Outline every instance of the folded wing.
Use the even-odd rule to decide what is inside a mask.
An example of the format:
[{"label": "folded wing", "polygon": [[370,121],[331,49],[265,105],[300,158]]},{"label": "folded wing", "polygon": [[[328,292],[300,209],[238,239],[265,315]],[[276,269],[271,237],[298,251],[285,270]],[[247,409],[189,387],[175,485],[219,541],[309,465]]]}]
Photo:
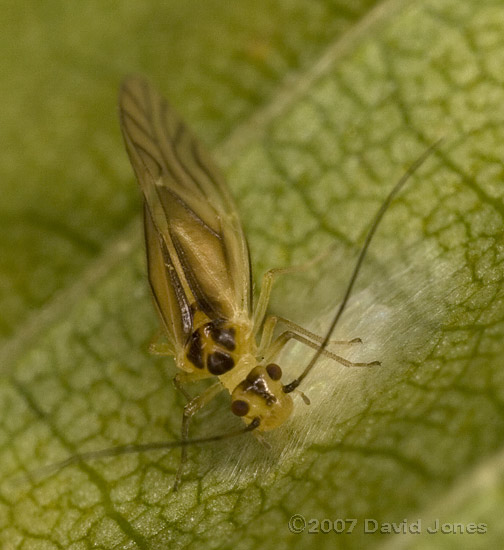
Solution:
[{"label": "folded wing", "polygon": [[183,345],[192,331],[193,303],[211,318],[233,319],[245,313],[250,315],[252,286],[248,248],[235,205],[223,178],[207,153],[160,94],[141,78],[131,76],[123,83],[120,93],[120,112],[121,128],[129,155],[144,197],[144,217],[149,279],[157,308],[174,346]]}]

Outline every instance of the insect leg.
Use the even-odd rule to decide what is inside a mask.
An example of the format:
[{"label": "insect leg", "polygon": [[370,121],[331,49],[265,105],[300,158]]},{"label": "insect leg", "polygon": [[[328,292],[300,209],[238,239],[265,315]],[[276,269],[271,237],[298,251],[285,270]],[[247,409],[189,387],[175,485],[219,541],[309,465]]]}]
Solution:
[{"label": "insect leg", "polygon": [[202,444],[229,439],[254,430],[260,425],[260,420],[257,416],[246,426],[240,429],[212,436],[192,439],[188,439],[184,441],[162,441],[140,444],[131,444],[121,445],[104,449],[75,454],[62,461],[55,463],[49,465],[27,473],[25,478],[18,479],[33,482],[34,477],[41,479],[57,471],[72,465],[107,458],[131,454],[138,454],[153,451],[172,449],[177,447]]},{"label": "insect leg", "polygon": [[183,387],[183,385],[193,383],[201,380],[202,378],[201,373],[196,371],[194,372],[187,372],[178,372],[173,379],[174,387],[179,391],[186,397],[187,401],[194,399]]},{"label": "insect leg", "polygon": [[[284,324],[289,328],[290,332],[296,333],[321,344],[324,339],[299,325],[285,318],[277,316],[269,316],[264,323],[263,330],[259,347],[259,355],[262,355],[271,345],[274,331],[278,322]],[[332,340],[328,343],[336,345],[350,345],[363,342],[359,337],[354,339],[345,341]]]},{"label": "insect leg", "polygon": [[308,339],[301,335],[289,330],[289,331],[282,332],[269,348],[265,361],[270,362],[283,348],[292,338],[318,351],[323,355],[347,367],[366,367],[377,366],[381,364],[380,361],[364,362],[366,363],[356,362],[352,362],[323,348],[319,344]]},{"label": "insect leg", "polygon": [[[224,388],[220,382],[216,382],[207,388],[199,395],[193,398],[185,405],[182,419],[181,438],[182,442],[183,442],[189,439],[189,427],[192,416],[198,412],[203,407],[211,401]],[[172,489],[176,492],[181,480],[184,465],[187,459],[187,446],[183,445],[181,451],[181,460],[176,475],[175,481]]]},{"label": "insect leg", "polygon": [[297,265],[284,268],[276,268],[268,270],[263,276],[259,296],[256,307],[254,309],[254,334],[257,334],[264,320],[271,293],[273,284],[278,276],[305,271],[325,258],[330,255],[333,248],[332,246],[328,249],[314,258],[300,265]]},{"label": "insect leg", "polygon": [[191,395],[187,392],[183,386],[183,384],[191,381],[191,373],[180,372],[182,373],[177,373],[173,380],[175,388],[183,394],[187,401],[189,401],[192,399]]}]

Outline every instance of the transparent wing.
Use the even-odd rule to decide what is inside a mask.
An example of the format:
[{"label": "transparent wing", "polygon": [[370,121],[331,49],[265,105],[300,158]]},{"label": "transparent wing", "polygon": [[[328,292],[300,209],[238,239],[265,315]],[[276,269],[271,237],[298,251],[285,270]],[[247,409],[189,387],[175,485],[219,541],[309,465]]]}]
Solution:
[{"label": "transparent wing", "polygon": [[158,310],[170,337],[176,345],[184,343],[192,330],[192,306],[193,302],[211,318],[235,318],[245,312],[250,315],[252,286],[248,247],[234,203],[223,178],[207,153],[160,94],[140,77],[129,77],[123,83],[119,97],[121,127],[127,150],[145,200],[144,213],[149,279]]}]

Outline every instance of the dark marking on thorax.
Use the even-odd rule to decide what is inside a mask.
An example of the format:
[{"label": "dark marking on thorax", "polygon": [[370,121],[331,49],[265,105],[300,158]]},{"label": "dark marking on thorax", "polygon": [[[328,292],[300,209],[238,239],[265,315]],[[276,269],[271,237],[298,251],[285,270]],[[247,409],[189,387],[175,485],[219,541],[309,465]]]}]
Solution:
[{"label": "dark marking on thorax", "polygon": [[229,322],[224,319],[216,319],[202,325],[193,332],[189,338],[186,348],[187,349],[186,356],[190,363],[198,369],[207,369],[211,374],[219,376],[228,372],[235,366],[236,362],[233,352],[236,348],[236,329]]}]

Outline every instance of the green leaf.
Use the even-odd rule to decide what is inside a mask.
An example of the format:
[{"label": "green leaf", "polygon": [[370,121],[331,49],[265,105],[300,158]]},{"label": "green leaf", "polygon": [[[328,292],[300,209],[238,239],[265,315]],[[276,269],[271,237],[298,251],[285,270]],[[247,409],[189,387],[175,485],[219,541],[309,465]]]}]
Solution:
[{"label": "green leaf", "polygon": [[[70,4],[33,4],[31,16],[10,6],[12,50],[5,60],[16,94],[7,95],[2,130],[11,145],[2,162],[6,182],[22,181],[24,186],[5,186],[2,274],[8,288],[2,299],[6,344],[0,356],[0,540],[2,547],[30,549],[195,548],[390,548],[495,548],[502,539],[504,384],[502,365],[504,300],[502,291],[504,87],[504,9],[500,3],[435,0],[412,4],[397,1],[356,8],[354,16],[339,16],[341,7],[317,2],[259,2],[247,23],[245,3],[193,2],[150,6],[122,2],[120,12],[91,2],[74,12]],[[70,467],[40,479],[26,473],[76,453],[127,443],[177,439],[183,402],[172,386],[173,361],[148,356],[145,350],[157,324],[146,284],[137,194],[115,124],[115,90],[120,74],[137,70],[156,78],[165,92],[214,148],[227,173],[250,240],[256,283],[267,268],[304,262],[332,246],[328,255],[305,273],[278,281],[270,309],[323,334],[340,299],[369,222],[393,184],[425,149],[440,137],[445,139],[392,205],[371,247],[355,292],[334,338],[362,337],[363,345],[336,349],[351,360],[382,360],[381,368],[351,369],[322,360],[301,388],[312,401],[308,408],[297,395],[294,414],[286,425],[265,435],[272,449],[266,449],[250,435],[191,449],[183,485],[176,495],[171,490],[179,453],[175,451],[123,456]],[[224,433],[240,423],[228,412],[229,399],[223,396],[204,409],[194,424],[193,435]],[[312,354],[294,345],[281,356],[286,380],[300,372]],[[407,526],[421,520],[421,534],[365,533],[365,528],[405,521]],[[429,534],[437,519],[460,530],[476,523],[485,534]],[[289,531],[289,519],[298,513],[308,522],[302,535]],[[352,534],[338,534],[342,520],[357,519]],[[15,63],[18,49],[28,64]]]}]

